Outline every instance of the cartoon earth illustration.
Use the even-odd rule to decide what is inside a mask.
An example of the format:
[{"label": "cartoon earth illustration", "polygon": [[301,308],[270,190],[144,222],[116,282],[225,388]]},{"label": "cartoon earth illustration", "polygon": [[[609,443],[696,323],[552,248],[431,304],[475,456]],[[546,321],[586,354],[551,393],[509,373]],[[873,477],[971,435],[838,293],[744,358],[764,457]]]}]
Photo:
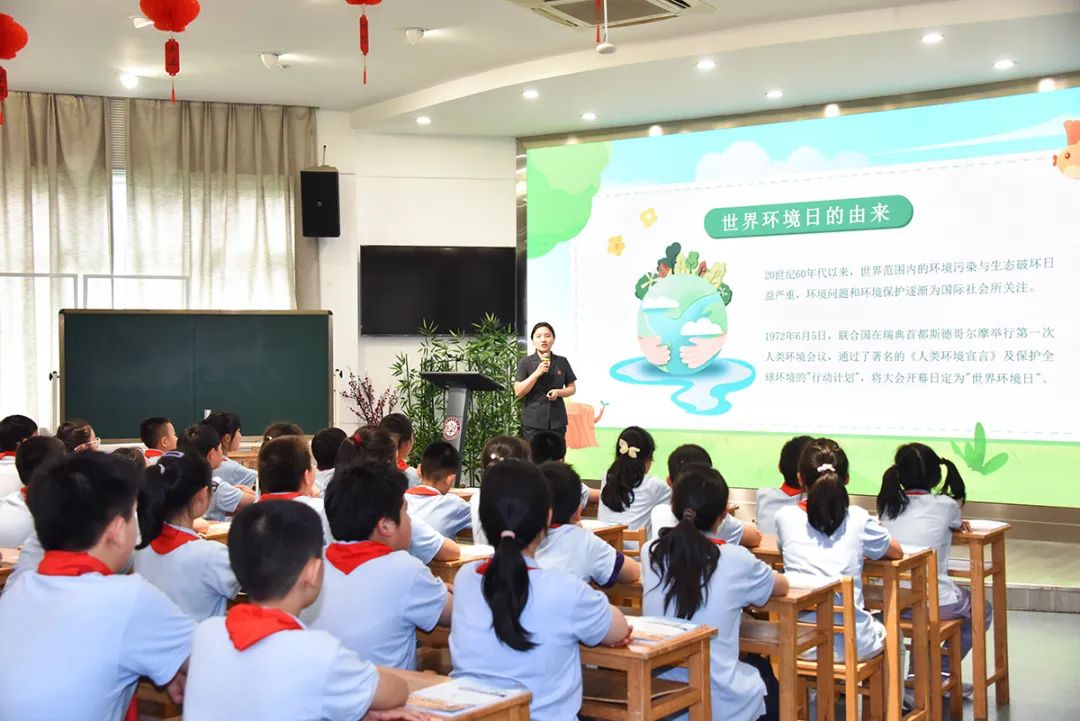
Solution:
[{"label": "cartoon earth illustration", "polygon": [[721,351],[726,340],[728,328],[728,317],[725,300],[720,289],[700,275],[672,273],[655,281],[642,297],[637,319],[638,338],[646,358],[659,369],[672,375],[685,376],[697,373],[707,366]]}]

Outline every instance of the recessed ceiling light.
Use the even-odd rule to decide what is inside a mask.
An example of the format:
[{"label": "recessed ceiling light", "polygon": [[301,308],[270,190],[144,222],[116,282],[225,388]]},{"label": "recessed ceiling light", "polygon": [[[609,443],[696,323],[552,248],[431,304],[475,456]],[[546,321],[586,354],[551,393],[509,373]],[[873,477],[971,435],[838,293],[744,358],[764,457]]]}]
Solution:
[{"label": "recessed ceiling light", "polygon": [[659,125],[651,125],[648,130],[648,135],[651,137],[657,137],[663,135],[663,128]]},{"label": "recessed ceiling light", "polygon": [[122,85],[129,90],[136,88],[139,84],[140,80],[139,76],[132,73],[125,73],[127,72],[119,74],[119,79]]},{"label": "recessed ceiling light", "polygon": [[135,29],[142,29],[150,26],[154,24],[153,22],[145,17],[137,15],[129,16]]},{"label": "recessed ceiling light", "polygon": [[835,103],[830,103],[824,106],[824,116],[828,118],[836,117],[840,115],[840,106]]},{"label": "recessed ceiling light", "polygon": [[1044,78],[1039,81],[1037,88],[1039,92],[1051,92],[1057,90],[1057,84],[1054,78]]},{"label": "recessed ceiling light", "polygon": [[784,94],[783,90],[779,89],[774,89],[766,92],[765,94],[768,99],[775,100],[782,98]]},{"label": "recessed ceiling light", "polygon": [[706,58],[699,60],[696,66],[698,70],[703,71],[707,71],[715,69],[717,65],[716,61],[710,58]]},{"label": "recessed ceiling light", "polygon": [[597,117],[596,113],[589,111],[585,111],[587,112],[582,113],[581,118],[584,121],[589,122],[596,121]]},{"label": "recessed ceiling light", "polygon": [[422,116],[424,115],[416,117],[415,121],[418,125],[425,126],[432,124],[432,119],[428,116]]},{"label": "recessed ceiling light", "polygon": [[538,99],[540,95],[539,91],[535,89],[530,88],[525,90],[521,93],[523,97],[528,100],[533,100]]},{"label": "recessed ceiling light", "polygon": [[993,67],[996,70],[1002,71],[1012,69],[1016,64],[1014,60],[1010,58],[1001,58],[994,62]]},{"label": "recessed ceiling light", "polygon": [[941,43],[944,39],[944,35],[939,32],[926,32],[921,38],[922,43],[928,45],[935,45]]}]

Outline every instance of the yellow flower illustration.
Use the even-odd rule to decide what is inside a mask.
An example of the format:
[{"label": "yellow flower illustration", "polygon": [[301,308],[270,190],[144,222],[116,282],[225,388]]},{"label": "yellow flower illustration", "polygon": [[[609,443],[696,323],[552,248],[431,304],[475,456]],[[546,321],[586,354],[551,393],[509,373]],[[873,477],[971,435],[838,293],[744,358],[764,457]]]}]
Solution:
[{"label": "yellow flower illustration", "polygon": [[642,223],[645,228],[649,228],[658,221],[656,211],[652,208],[650,208],[641,213],[640,218]]},{"label": "yellow flower illustration", "polygon": [[620,256],[625,248],[625,244],[621,235],[609,237],[607,252],[616,256]]}]

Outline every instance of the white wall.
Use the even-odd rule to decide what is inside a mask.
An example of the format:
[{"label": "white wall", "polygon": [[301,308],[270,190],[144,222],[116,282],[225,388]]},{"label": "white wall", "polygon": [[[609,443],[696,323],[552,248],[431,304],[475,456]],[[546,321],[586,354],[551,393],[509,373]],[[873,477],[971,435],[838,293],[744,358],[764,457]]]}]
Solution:
[{"label": "white wall", "polygon": [[[372,338],[359,336],[358,277],[359,245],[514,246],[516,235],[515,187],[515,139],[509,138],[373,135],[350,129],[348,112],[319,111],[319,145],[327,144],[328,162],[340,170],[342,237],[312,241],[320,243],[321,307],[334,312],[334,367],[354,369],[361,377],[366,371],[379,391],[394,384],[389,368],[398,352],[415,353],[418,344],[411,338]],[[339,397],[336,412],[337,423],[348,430],[357,424]]]}]

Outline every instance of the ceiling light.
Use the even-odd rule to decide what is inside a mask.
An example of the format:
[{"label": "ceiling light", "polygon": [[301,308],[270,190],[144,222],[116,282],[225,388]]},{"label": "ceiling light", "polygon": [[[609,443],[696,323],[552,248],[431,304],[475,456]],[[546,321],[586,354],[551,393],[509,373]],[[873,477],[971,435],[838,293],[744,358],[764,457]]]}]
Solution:
[{"label": "ceiling light", "polygon": [[766,97],[771,100],[776,100],[782,98],[784,94],[783,90],[779,89],[774,89],[766,92]]},{"label": "ceiling light", "polygon": [[414,45],[425,37],[426,31],[425,29],[417,27],[411,27],[405,29],[404,33],[406,38],[409,43]]},{"label": "ceiling light", "polygon": [[533,100],[538,99],[540,95],[539,91],[535,89],[530,88],[525,90],[521,93],[523,97],[528,100]]},{"label": "ceiling light", "polygon": [[427,126],[432,123],[432,119],[428,116],[423,115],[416,117],[415,122],[419,125],[423,126]]},{"label": "ceiling light", "polygon": [[272,52],[262,52],[258,54],[262,63],[267,70],[273,70],[281,67],[280,54]]},{"label": "ceiling light", "polygon": [[1008,70],[1013,68],[1016,64],[1014,60],[1010,58],[1001,58],[994,62],[993,67],[996,70],[1003,71]]},{"label": "ceiling light", "polygon": [[710,58],[706,58],[698,61],[696,68],[701,71],[709,71],[715,69],[717,65],[716,61]]},{"label": "ceiling light", "polygon": [[840,106],[835,103],[830,103],[824,106],[824,117],[829,118],[838,117],[840,114]]},{"label": "ceiling light", "polygon": [[663,128],[659,125],[651,125],[648,130],[648,135],[651,137],[657,137],[663,135]]},{"label": "ceiling light", "polygon": [[136,88],[139,84],[140,80],[139,76],[132,73],[125,73],[127,72],[119,74],[119,79],[124,88],[131,90]]},{"label": "ceiling light", "polygon": [[941,43],[944,39],[944,35],[939,32],[926,32],[921,38],[922,43],[926,45],[935,45]]},{"label": "ceiling light", "polygon": [[1044,78],[1039,81],[1037,88],[1039,92],[1051,92],[1057,90],[1057,84],[1054,78]]},{"label": "ceiling light", "polygon": [[587,112],[582,113],[581,118],[584,121],[589,122],[596,121],[597,117],[596,113],[589,111],[585,111]]},{"label": "ceiling light", "polygon": [[142,16],[129,16],[135,29],[142,29],[149,26],[154,25],[153,21],[150,20]]}]

